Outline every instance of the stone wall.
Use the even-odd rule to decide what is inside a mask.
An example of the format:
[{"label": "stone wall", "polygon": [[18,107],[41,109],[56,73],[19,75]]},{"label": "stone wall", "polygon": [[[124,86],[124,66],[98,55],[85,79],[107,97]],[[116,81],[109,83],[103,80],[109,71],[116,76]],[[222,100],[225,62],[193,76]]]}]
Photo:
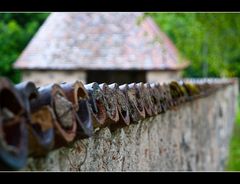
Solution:
[{"label": "stone wall", "polygon": [[181,71],[175,70],[177,71],[147,71],[146,74],[146,81],[149,82],[161,82],[159,83],[165,82],[169,82],[173,80],[177,80],[181,79]]},{"label": "stone wall", "polygon": [[23,83],[25,81],[33,81],[37,86],[41,86],[50,84],[54,82],[59,83],[64,82],[62,81],[69,82],[73,82],[77,80],[79,80],[83,82],[84,84],[86,81],[86,75],[85,71],[59,71],[55,70],[51,71],[52,70],[41,71],[29,70],[25,70],[27,71],[23,71],[22,79]]},{"label": "stone wall", "polygon": [[[23,73],[22,77],[22,81],[33,81],[37,86],[41,86],[49,84],[54,82],[59,83],[63,81],[68,82],[72,82],[76,80],[76,79],[81,81],[86,84],[87,78],[87,72],[83,71],[64,71],[58,70],[60,71],[52,70],[54,71],[48,70],[44,71],[26,70]],[[147,71],[146,74],[146,81],[149,82],[169,82],[173,80],[177,80],[181,78],[181,71]],[[121,76],[120,77],[120,78],[124,79],[127,77]],[[124,72],[120,73],[116,75],[119,75],[124,74]],[[122,80],[121,83],[123,82]]]},{"label": "stone wall", "polygon": [[225,165],[228,154],[228,146],[233,126],[237,102],[238,84],[234,84],[221,89],[207,97],[198,99],[179,106],[175,110],[170,110],[165,113],[146,119],[136,124],[131,124],[130,126],[111,132],[107,127],[95,133],[93,137],[75,142],[73,145],[53,151],[45,158],[34,159],[30,158],[27,166],[24,170],[65,171],[187,171],[207,171],[214,170],[219,171],[224,170]]}]

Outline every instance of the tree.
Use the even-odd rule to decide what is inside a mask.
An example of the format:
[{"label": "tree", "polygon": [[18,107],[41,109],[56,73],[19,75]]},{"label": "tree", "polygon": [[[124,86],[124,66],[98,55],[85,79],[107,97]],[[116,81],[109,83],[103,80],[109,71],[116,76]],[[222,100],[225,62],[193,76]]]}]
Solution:
[{"label": "tree", "polygon": [[16,60],[19,56],[30,40],[39,27],[49,14],[46,13],[2,13],[0,16],[0,41],[1,39],[0,46],[0,76],[6,76],[16,83],[20,81],[21,74],[18,70],[13,69],[12,65]]},{"label": "tree", "polygon": [[177,47],[184,56],[191,61],[190,67],[184,71],[184,76],[191,77],[221,76],[225,76],[229,77],[236,76],[240,76],[240,68],[239,64],[240,54],[240,46],[238,43],[240,36],[240,27],[239,23],[240,14],[233,13],[229,14],[225,13],[146,13],[153,18],[162,30],[165,31],[177,46]]}]

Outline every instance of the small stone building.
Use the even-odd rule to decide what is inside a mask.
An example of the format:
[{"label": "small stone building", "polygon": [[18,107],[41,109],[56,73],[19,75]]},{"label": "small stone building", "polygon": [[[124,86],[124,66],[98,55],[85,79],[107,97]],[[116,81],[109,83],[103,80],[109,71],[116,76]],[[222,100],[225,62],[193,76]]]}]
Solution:
[{"label": "small stone building", "polygon": [[105,13],[76,13],[61,12],[57,13],[51,13],[35,35],[14,65],[15,68],[22,70],[23,76],[23,81],[29,80],[33,81],[38,85],[42,85],[54,82],[69,82],[77,80],[81,80],[85,83],[94,82],[105,82],[109,83],[116,82],[120,84],[134,82],[146,82],[165,81],[180,78],[181,70],[188,66],[188,62],[182,60],[176,48],[169,38],[163,33],[150,17],[146,17],[143,13],[132,12],[128,13],[115,13],[111,12]]}]

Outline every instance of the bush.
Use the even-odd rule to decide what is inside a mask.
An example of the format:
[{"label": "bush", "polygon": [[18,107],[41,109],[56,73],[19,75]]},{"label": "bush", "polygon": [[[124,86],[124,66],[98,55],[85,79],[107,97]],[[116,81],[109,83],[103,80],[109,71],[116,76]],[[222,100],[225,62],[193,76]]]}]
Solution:
[{"label": "bush", "polygon": [[0,76],[6,76],[16,83],[20,81],[21,76],[19,71],[12,68],[12,64],[14,63],[26,46],[34,34],[45,19],[49,15],[46,13],[2,13],[0,16],[0,41],[1,39],[0,46]]}]

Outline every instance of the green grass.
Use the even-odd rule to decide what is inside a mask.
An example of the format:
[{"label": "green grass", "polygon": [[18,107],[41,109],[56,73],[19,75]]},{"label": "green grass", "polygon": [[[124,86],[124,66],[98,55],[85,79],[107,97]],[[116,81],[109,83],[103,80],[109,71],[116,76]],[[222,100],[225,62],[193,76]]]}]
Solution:
[{"label": "green grass", "polygon": [[236,121],[234,127],[234,129],[230,144],[229,156],[226,169],[228,171],[240,171],[240,97],[239,95],[238,102],[238,107],[236,117]]}]

